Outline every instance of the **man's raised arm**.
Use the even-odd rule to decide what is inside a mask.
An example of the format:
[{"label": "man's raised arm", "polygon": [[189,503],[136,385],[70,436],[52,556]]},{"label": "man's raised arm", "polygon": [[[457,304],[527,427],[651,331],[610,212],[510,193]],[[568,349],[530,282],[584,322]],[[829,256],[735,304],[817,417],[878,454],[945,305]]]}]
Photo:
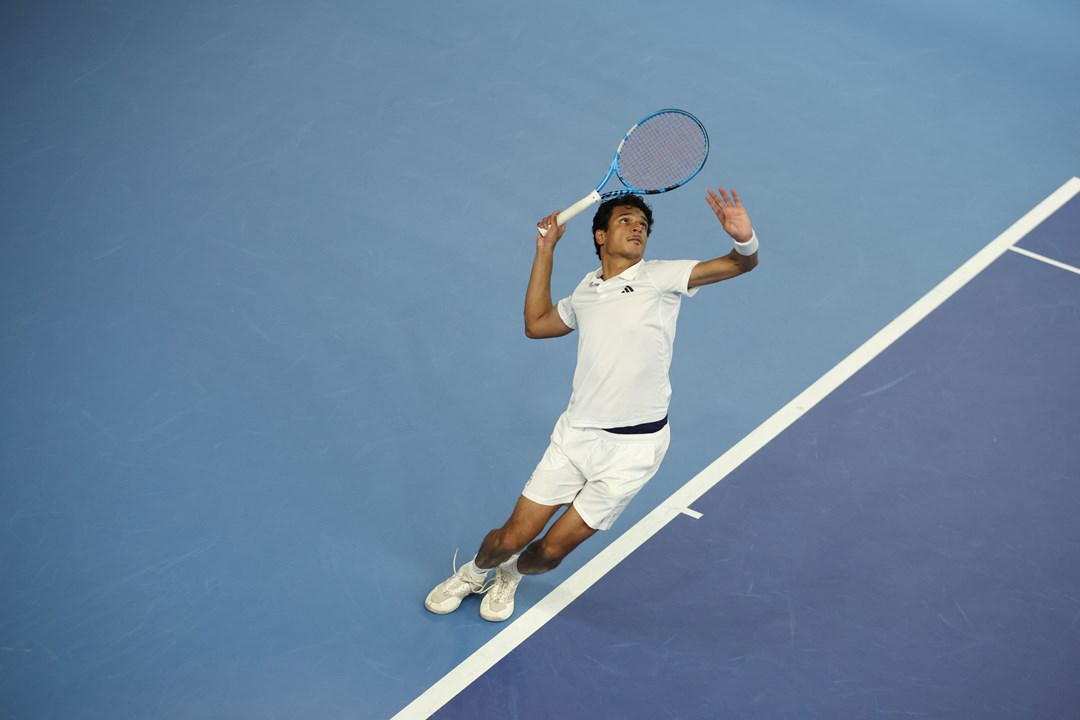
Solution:
[{"label": "man's raised arm", "polygon": [[[556,306],[552,303],[550,287],[555,247],[565,232],[566,225],[558,225],[556,218],[558,213],[554,212],[539,223],[536,240],[536,252],[526,293],[524,313],[525,331],[528,338],[547,338],[563,336],[573,331],[563,321]],[[546,235],[541,234],[539,228],[544,228]]]},{"label": "man's raised arm", "polygon": [[692,288],[725,280],[753,270],[758,264],[758,242],[748,214],[742,204],[736,191],[732,188],[730,194],[723,188],[718,188],[719,192],[709,189],[707,197],[707,201],[725,230],[735,242],[735,249],[726,255],[704,262],[698,263],[691,272],[688,287]]}]

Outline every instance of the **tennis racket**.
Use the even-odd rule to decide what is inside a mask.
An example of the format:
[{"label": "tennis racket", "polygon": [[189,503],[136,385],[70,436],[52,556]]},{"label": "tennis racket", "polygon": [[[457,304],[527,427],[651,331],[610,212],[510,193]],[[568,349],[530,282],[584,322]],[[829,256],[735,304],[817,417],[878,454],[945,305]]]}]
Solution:
[{"label": "tennis racket", "polygon": [[[560,226],[594,203],[629,194],[643,195],[664,193],[687,183],[697,175],[705,164],[709,150],[708,134],[701,122],[688,112],[677,109],[663,109],[647,116],[636,123],[625,135],[618,147],[611,165],[603,179],[588,195],[559,213],[557,221]],[[614,174],[626,189],[601,192]],[[546,231],[538,227],[542,235],[546,235]]]}]

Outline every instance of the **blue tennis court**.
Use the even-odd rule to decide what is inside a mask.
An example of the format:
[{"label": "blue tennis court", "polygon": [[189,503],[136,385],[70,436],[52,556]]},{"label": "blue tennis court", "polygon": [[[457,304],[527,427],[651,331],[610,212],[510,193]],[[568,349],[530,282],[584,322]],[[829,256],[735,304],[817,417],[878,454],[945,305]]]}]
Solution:
[{"label": "blue tennis court", "polygon": [[[594,3],[255,1],[167,3],[10,1],[0,11],[0,239],[0,719],[133,719],[514,717],[806,717],[887,715],[1033,718],[1074,716],[1079,589],[1076,575],[1077,393],[1077,181],[1080,165],[1080,6],[1063,0],[758,2]],[[691,185],[655,198],[649,258],[708,259],[731,249],[703,198],[708,187],[737,187],[761,237],[761,266],[749,276],[705,289],[683,304],[672,370],[672,444],[662,468],[611,530],[593,537],[555,571],[521,584],[516,617],[502,626],[480,620],[473,601],[445,618],[424,611],[423,597],[508,514],[569,396],[576,340],[527,340],[521,311],[538,219],[590,191],[630,122],[664,106],[688,109],[710,130],[711,154]],[[552,287],[561,296],[596,264],[586,217],[576,218],[558,249]]]},{"label": "blue tennis court", "polygon": [[[1075,590],[1080,586],[1080,528],[1072,517],[1080,502],[1076,440],[1080,435],[1080,267],[1060,267],[1006,251],[936,309],[692,503],[692,514],[680,514],[438,712],[435,717],[833,717],[1072,717],[1080,705],[1080,608]],[[1025,251],[1053,252],[1080,237],[1080,194],[1075,196],[1015,246]]]}]

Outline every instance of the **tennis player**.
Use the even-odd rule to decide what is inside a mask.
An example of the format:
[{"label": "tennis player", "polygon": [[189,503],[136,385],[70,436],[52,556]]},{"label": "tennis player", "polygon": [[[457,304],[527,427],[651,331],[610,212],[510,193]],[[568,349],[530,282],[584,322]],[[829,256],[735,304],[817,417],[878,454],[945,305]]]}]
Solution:
[{"label": "tennis player", "polygon": [[[510,517],[503,526],[488,532],[474,558],[429,592],[424,607],[436,614],[452,613],[469,594],[484,593],[479,613],[485,620],[506,621],[513,613],[515,592],[522,576],[552,571],[575,548],[598,531],[609,529],[639,490],[655,475],[669,446],[668,406],[670,397],[669,370],[681,298],[695,295],[699,287],[739,276],[758,265],[758,240],[736,190],[708,190],[707,202],[736,245],[728,254],[706,261],[643,260],[653,221],[651,209],[641,197],[632,194],[610,200],[600,205],[593,219],[593,238],[602,267],[587,274],[570,296],[553,304],[550,287],[554,250],[565,231],[553,213],[539,222],[535,255],[525,299],[525,332],[529,338],[555,338],[579,329],[577,362],[569,405],[556,424],[547,450],[523,490]],[[542,537],[537,538],[557,512],[565,510]]]}]

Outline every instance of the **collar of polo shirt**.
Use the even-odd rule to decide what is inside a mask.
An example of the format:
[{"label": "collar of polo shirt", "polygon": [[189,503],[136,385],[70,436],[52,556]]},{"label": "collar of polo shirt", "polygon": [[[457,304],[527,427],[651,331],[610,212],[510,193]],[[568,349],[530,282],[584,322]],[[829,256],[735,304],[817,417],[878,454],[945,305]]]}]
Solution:
[{"label": "collar of polo shirt", "polygon": [[[610,280],[622,279],[625,280],[632,280],[636,278],[639,273],[644,261],[643,258]],[[590,277],[590,287],[596,287],[610,281],[606,280],[600,278],[604,268],[600,267]]]}]

